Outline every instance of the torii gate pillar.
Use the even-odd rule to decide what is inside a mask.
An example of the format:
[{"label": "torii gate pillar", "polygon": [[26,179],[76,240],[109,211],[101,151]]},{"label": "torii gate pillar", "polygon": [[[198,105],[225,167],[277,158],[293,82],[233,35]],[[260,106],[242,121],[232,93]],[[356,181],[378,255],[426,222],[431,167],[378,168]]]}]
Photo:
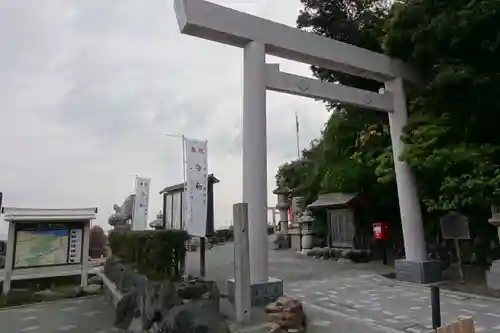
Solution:
[{"label": "torii gate pillar", "polygon": [[250,270],[250,280],[252,284],[268,281],[268,243],[267,220],[267,147],[266,118],[266,76],[265,49],[264,44],[256,42],[250,42],[244,49],[243,98],[243,182],[243,202],[248,203]]}]

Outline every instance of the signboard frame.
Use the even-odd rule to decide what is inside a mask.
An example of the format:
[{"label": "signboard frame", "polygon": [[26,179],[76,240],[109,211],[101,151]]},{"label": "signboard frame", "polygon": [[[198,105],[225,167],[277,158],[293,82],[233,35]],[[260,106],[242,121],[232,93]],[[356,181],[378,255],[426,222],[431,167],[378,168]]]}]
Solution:
[{"label": "signboard frame", "polygon": [[469,220],[466,216],[461,214],[457,212],[452,212],[440,218],[440,228],[441,234],[444,240],[453,240],[458,261],[458,270],[461,282],[464,278],[462,259],[459,241],[462,240],[468,240],[471,238],[470,235]]},{"label": "signboard frame", "polygon": [[[83,221],[82,223],[74,222],[70,223],[54,221],[53,223],[37,223],[34,221],[32,222],[17,223],[15,226],[13,245],[13,254],[12,269],[38,268],[49,267],[72,266],[82,265],[83,259],[83,253],[84,249],[83,238],[81,239],[79,251],[79,261],[70,262],[71,238],[71,231],[78,229],[84,238],[84,231],[85,227]],[[53,230],[68,230],[68,250],[66,263],[34,265],[30,266],[20,266],[16,265],[15,260],[17,252],[17,244],[18,232],[27,231],[50,231]]]},{"label": "signboard frame", "polygon": [[443,239],[448,240],[468,240],[471,238],[470,236],[469,219],[465,216],[456,212],[452,212],[440,218],[440,228]]}]

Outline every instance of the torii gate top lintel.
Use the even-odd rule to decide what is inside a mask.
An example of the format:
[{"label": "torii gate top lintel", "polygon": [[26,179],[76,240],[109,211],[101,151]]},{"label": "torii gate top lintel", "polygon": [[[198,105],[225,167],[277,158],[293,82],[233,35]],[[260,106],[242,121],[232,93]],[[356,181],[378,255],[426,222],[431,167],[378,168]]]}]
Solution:
[{"label": "torii gate top lintel", "polygon": [[180,31],[184,34],[238,47],[243,47],[253,41],[259,42],[266,45],[266,54],[334,70],[379,81],[384,82],[400,77],[410,82],[419,82],[419,77],[409,66],[397,59],[332,39],[278,23],[232,9],[202,0],[175,0],[174,6]]}]

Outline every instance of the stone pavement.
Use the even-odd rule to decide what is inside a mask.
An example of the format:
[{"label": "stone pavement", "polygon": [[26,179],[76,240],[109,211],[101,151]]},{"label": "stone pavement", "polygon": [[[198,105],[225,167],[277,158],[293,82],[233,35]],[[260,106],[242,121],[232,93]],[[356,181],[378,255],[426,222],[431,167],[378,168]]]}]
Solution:
[{"label": "stone pavement", "polygon": [[23,333],[27,332],[36,333],[56,333],[60,332],[77,333],[101,333],[120,332],[122,331],[113,327],[114,319],[114,313],[111,306],[105,304],[104,299],[100,296],[94,296],[68,300],[18,307],[0,310],[0,332],[5,333]]},{"label": "stone pavement", "polygon": [[[429,332],[431,325],[430,292],[428,287],[400,282],[384,278],[380,274],[393,270],[378,263],[361,264],[341,263],[329,260],[317,260],[288,251],[276,251],[270,250],[270,275],[284,279],[285,293],[303,300],[310,320],[307,332],[354,332],[358,333],[378,331],[389,332]],[[473,317],[476,322],[476,332],[500,333],[500,300],[442,290],[441,297],[442,323],[446,324],[454,321],[461,317]],[[226,278],[233,275],[233,245],[229,243],[214,248],[207,253],[207,277],[217,280],[223,291]],[[188,255],[188,270],[195,274],[199,266],[197,251]]]},{"label": "stone pavement", "polygon": [[[286,293],[303,300],[307,304],[322,308],[330,309],[359,319],[368,323],[372,323],[399,331],[414,332],[414,333],[427,332],[432,328],[432,324],[429,288],[396,282],[382,277],[376,274],[361,274],[356,276],[344,277],[332,277],[328,279],[314,280],[286,284]],[[500,301],[473,297],[466,295],[441,291],[441,300],[442,320],[443,324],[451,323],[461,317],[473,317],[476,322],[476,332],[500,333]]]}]

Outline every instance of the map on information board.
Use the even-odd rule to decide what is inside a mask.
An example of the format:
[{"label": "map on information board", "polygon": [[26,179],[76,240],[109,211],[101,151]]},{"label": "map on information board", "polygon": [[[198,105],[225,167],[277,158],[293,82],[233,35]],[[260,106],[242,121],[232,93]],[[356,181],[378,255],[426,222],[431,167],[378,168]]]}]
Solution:
[{"label": "map on information board", "polygon": [[23,267],[42,266],[68,264],[68,252],[70,232],[68,229],[53,229],[51,230],[17,231],[16,235],[15,254],[15,258],[14,267],[18,268]]}]

